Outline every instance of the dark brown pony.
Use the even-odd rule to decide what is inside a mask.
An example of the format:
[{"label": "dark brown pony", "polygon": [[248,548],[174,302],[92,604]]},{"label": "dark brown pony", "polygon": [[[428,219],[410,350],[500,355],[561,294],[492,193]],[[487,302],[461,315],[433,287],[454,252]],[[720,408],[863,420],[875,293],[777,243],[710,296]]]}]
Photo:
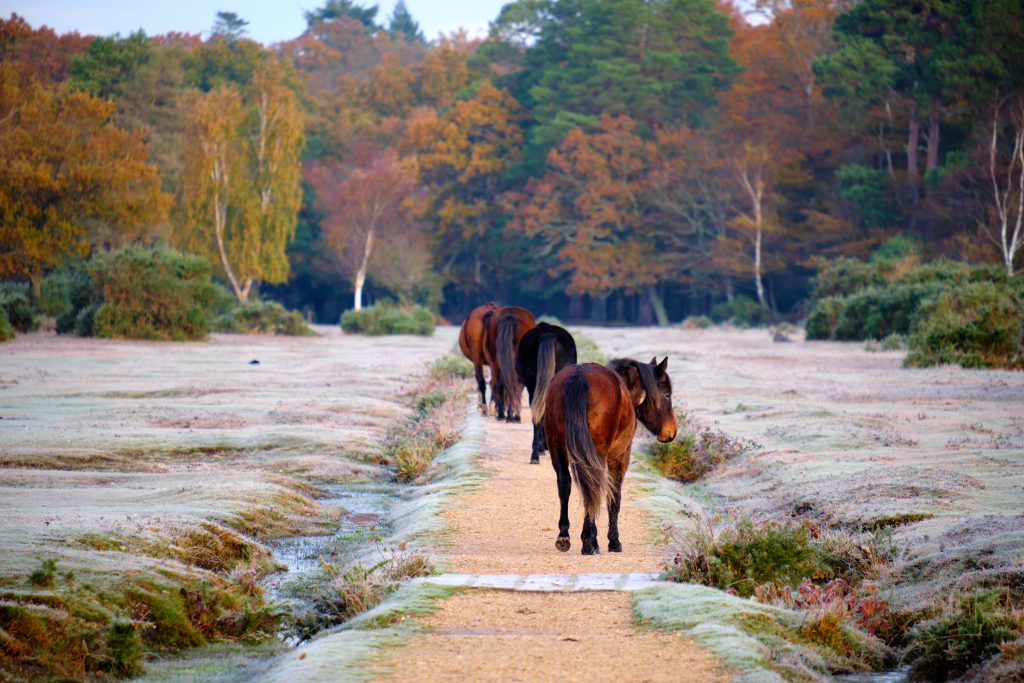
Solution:
[{"label": "dark brown pony", "polygon": [[547,449],[543,428],[543,417],[545,412],[547,395],[551,380],[557,371],[568,365],[577,364],[577,352],[575,342],[571,334],[565,329],[559,326],[541,322],[527,332],[519,342],[516,357],[516,369],[520,380],[527,390],[530,402],[534,430],[530,464],[539,463],[539,455]]},{"label": "dark brown pony", "polygon": [[462,323],[459,335],[459,345],[461,350],[474,366],[474,374],[480,394],[480,408],[485,415],[487,414],[487,405],[486,388],[483,367],[486,363],[484,351],[484,340],[486,324],[493,311],[497,309],[499,305],[492,301],[473,309]]},{"label": "dark brown pony", "polygon": [[509,421],[520,422],[520,401],[523,387],[516,371],[515,356],[518,343],[525,333],[536,325],[534,317],[527,309],[516,306],[508,306],[496,309],[491,315],[485,326],[484,345],[484,356],[491,369],[491,379],[492,397],[495,402],[498,420],[508,419]]},{"label": "dark brown pony", "polygon": [[603,502],[608,501],[608,551],[618,552],[622,549],[617,525],[622,483],[630,460],[637,419],[664,443],[675,439],[677,427],[671,400],[671,381],[666,372],[667,356],[660,364],[654,359],[648,364],[629,359],[615,359],[607,367],[591,363],[568,366],[555,375],[549,389],[544,428],[556,474],[560,504],[559,531],[555,548],[564,552],[570,548],[568,506],[572,481],[576,482],[583,499],[585,515],[581,537],[583,555],[599,554],[596,521]]}]

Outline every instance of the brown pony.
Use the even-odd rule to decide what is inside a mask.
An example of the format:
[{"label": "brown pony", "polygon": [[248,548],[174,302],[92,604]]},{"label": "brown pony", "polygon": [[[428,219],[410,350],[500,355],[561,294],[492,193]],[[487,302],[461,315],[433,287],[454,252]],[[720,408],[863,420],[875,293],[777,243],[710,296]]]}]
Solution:
[{"label": "brown pony", "polygon": [[517,346],[520,340],[535,324],[534,316],[526,309],[518,306],[508,306],[496,309],[491,315],[486,324],[483,345],[485,358],[491,369],[491,379],[492,397],[496,405],[498,420],[506,419],[511,422],[520,422],[520,401],[523,387],[517,373],[515,359]]},{"label": "brown pony", "polygon": [[617,527],[622,483],[630,460],[637,419],[663,443],[675,439],[677,427],[671,400],[671,381],[667,373],[667,356],[660,364],[655,357],[649,365],[630,359],[612,360],[607,367],[591,363],[567,366],[556,374],[549,387],[544,429],[556,475],[560,504],[559,531],[555,548],[564,552],[570,549],[568,507],[572,480],[576,482],[583,499],[585,515],[581,537],[583,555],[599,553],[596,522],[602,503],[608,501],[608,551],[620,552],[622,548]]},{"label": "brown pony", "polygon": [[494,310],[499,307],[493,300],[472,310],[461,325],[459,336],[459,345],[461,350],[474,366],[474,374],[480,394],[480,408],[485,415],[487,414],[487,405],[486,388],[483,367],[486,363],[484,351],[484,340],[486,324]]}]

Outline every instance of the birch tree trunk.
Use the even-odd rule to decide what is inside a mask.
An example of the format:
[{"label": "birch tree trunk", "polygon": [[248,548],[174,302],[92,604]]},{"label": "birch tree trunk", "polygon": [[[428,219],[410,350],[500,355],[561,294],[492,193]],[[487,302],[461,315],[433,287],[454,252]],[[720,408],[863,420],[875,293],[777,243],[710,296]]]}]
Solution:
[{"label": "birch tree trunk", "polygon": [[760,305],[767,306],[766,302],[762,274],[763,211],[763,206],[765,183],[759,172],[752,180],[749,168],[743,167],[740,176],[741,182],[751,201],[754,217],[754,264],[756,292]]},{"label": "birch tree trunk", "polygon": [[910,229],[916,228],[919,202],[918,144],[920,134],[916,102],[912,102],[910,106],[908,129],[908,137],[906,146],[907,162],[907,189],[910,206]]},{"label": "birch tree trunk", "polygon": [[997,169],[999,126],[1000,111],[1003,103],[997,102],[995,107],[989,152],[990,160],[989,168],[999,226],[997,243],[1000,248],[1007,274],[1011,278],[1015,274],[1014,259],[1021,247],[1022,239],[1022,222],[1024,222],[1024,100],[1018,100],[1011,105],[1010,114],[1014,136],[1010,157],[1006,166],[1004,178],[1001,183]]}]

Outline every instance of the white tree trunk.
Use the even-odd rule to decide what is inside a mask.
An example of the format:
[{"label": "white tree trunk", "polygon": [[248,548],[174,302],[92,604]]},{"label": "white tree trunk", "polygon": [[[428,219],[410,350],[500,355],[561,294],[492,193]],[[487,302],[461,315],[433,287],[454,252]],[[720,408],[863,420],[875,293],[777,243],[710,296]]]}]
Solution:
[{"label": "white tree trunk", "polygon": [[765,297],[762,274],[763,211],[764,188],[765,184],[763,178],[758,174],[751,180],[749,169],[744,167],[740,176],[744,188],[747,192],[752,204],[754,219],[754,263],[755,285],[759,303],[763,306],[767,306]]},{"label": "white tree trunk", "polygon": [[1002,103],[997,102],[994,112],[993,127],[989,150],[990,154],[990,174],[999,225],[999,232],[997,240],[1008,276],[1013,277],[1015,273],[1014,259],[1022,244],[1022,222],[1024,222],[1024,100],[1018,100],[1011,105],[1011,121],[1013,122],[1014,140],[1010,157],[1006,166],[1004,182],[1002,186],[997,172],[999,119]]},{"label": "white tree trunk", "polygon": [[362,296],[374,243],[374,230],[371,228],[368,232],[364,244],[363,255],[356,273],[354,284],[354,295],[353,308],[356,310],[362,310]]}]

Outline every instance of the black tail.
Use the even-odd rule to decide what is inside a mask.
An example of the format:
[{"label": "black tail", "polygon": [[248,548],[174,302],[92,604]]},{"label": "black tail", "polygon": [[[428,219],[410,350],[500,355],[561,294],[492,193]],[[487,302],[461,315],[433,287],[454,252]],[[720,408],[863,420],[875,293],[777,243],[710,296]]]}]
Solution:
[{"label": "black tail", "polygon": [[532,417],[534,424],[541,424],[544,415],[549,384],[555,373],[556,365],[555,342],[556,344],[555,334],[546,334],[541,337],[538,349],[536,380],[531,406]]},{"label": "black tail", "polygon": [[562,387],[565,418],[565,447],[571,473],[581,493],[587,515],[593,520],[597,520],[603,501],[609,497],[611,489],[607,464],[597,451],[591,436],[587,419],[588,405],[588,385],[582,373],[575,371]]},{"label": "black tail", "polygon": [[511,315],[505,315],[498,321],[497,330],[496,348],[501,369],[501,375],[500,379],[505,403],[505,409],[509,416],[514,405],[516,413],[518,415],[522,388],[516,369],[515,356],[516,343],[515,338],[516,318]]}]

